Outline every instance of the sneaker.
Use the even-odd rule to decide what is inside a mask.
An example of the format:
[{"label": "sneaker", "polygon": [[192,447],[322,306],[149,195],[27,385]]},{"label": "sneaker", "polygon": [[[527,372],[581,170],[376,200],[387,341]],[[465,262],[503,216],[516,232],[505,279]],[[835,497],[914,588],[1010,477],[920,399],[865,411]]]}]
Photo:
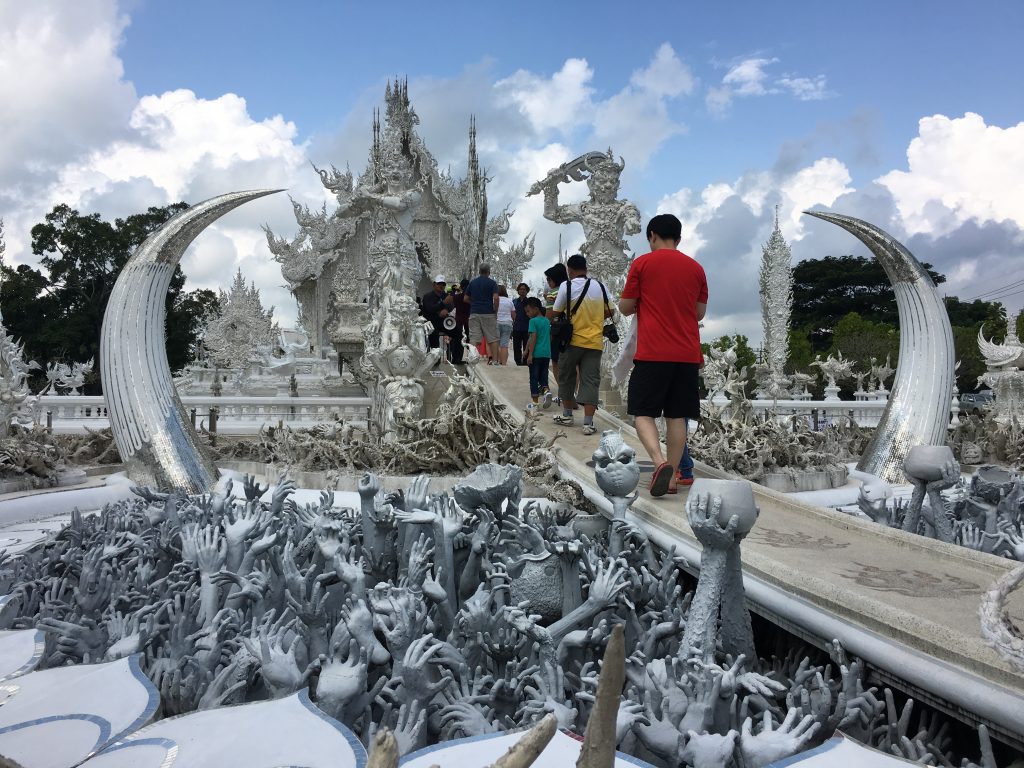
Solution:
[{"label": "sneaker", "polygon": [[545,392],[542,396],[540,400],[540,409],[547,410],[551,407],[553,400],[552,396],[550,392]]},{"label": "sneaker", "polygon": [[563,414],[558,414],[554,416],[553,415],[552,419],[554,423],[565,426],[574,426],[574,417],[571,415],[567,416]]},{"label": "sneaker", "polygon": [[586,423],[582,425],[582,434],[587,436],[592,435],[596,433],[596,427],[591,423]]}]

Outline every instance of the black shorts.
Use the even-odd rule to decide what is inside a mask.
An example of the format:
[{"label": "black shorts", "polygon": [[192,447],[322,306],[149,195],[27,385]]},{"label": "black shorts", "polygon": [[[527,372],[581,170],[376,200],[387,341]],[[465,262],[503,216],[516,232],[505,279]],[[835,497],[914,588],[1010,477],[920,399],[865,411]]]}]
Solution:
[{"label": "black shorts", "polygon": [[699,364],[695,363],[636,361],[629,381],[627,413],[634,416],[700,419],[700,404],[698,384]]}]

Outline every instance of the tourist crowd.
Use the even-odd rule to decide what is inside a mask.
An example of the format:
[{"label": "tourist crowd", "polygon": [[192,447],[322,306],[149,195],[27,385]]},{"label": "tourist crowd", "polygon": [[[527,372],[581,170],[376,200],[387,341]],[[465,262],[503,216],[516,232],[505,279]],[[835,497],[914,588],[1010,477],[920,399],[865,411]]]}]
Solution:
[{"label": "tourist crowd", "polygon": [[[672,214],[660,214],[649,221],[646,234],[651,251],[636,258],[631,264],[624,288],[614,306],[602,281],[589,275],[587,257],[578,253],[544,271],[548,289],[542,298],[529,296],[530,288],[523,282],[516,287],[517,299],[510,299],[507,287],[492,279],[490,264],[480,264],[479,275],[465,285],[464,291],[447,293],[443,275],[435,278],[433,291],[422,299],[423,314],[435,324],[430,343],[435,348],[441,335],[446,335],[461,362],[463,334],[486,355],[488,365],[507,366],[510,341],[516,366],[529,366],[531,402],[546,408],[553,402],[562,410],[552,417],[559,426],[575,426],[579,409],[583,435],[595,435],[594,417],[601,401],[603,362],[607,342],[620,342],[614,311],[635,318],[615,365],[631,368],[626,409],[633,418],[640,439],[655,467],[649,487],[653,497],[676,493],[678,485],[692,483],[692,464],[686,446],[687,424],[700,418],[698,379],[702,360],[699,325],[706,311],[709,294],[704,270],[695,260],[678,250],[681,239],[681,222]],[[467,326],[452,322],[446,331],[442,322],[461,299],[469,311]],[[665,451],[657,419],[665,420]]]}]

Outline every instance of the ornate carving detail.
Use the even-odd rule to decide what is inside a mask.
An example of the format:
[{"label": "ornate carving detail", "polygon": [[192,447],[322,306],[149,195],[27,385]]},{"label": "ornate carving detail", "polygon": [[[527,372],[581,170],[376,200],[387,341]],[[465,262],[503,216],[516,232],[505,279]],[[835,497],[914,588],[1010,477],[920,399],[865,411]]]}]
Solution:
[{"label": "ornate carving detail", "polygon": [[946,573],[878,567],[855,562],[855,568],[850,568],[840,575],[872,590],[884,592],[893,592],[911,597],[938,598],[980,593],[982,587],[974,582]]},{"label": "ornate carving detail", "polygon": [[816,537],[801,531],[789,532],[783,532],[770,528],[762,526],[750,536],[755,540],[772,547],[779,548],[824,550],[835,549],[843,549],[849,546],[849,542],[838,542],[828,536]]},{"label": "ornate carving detail", "polygon": [[[610,285],[621,279],[630,261],[624,236],[640,233],[640,216],[638,208],[629,200],[617,200],[621,173],[626,165],[623,159],[616,163],[610,147],[606,153],[590,152],[551,170],[545,178],[532,186],[528,194],[533,195],[544,192],[544,217],[560,224],[577,223],[582,224],[586,238],[580,252],[588,258],[588,273]],[[558,186],[571,180],[586,180],[590,194],[589,200],[574,204],[558,205]]]},{"label": "ornate carving detail", "polygon": [[220,314],[208,323],[203,333],[203,344],[207,351],[210,359],[215,365],[227,368],[246,368],[250,363],[268,359],[280,331],[273,321],[273,308],[266,310],[262,306],[259,291],[254,285],[247,286],[239,268],[229,293],[220,290]]},{"label": "ornate carving detail", "polygon": [[8,334],[0,314],[0,437],[7,437],[12,423],[30,424],[32,420],[32,407],[36,398],[31,395],[28,383],[29,372],[40,367],[36,361],[24,361],[23,346]]},{"label": "ornate carving detail", "polygon": [[778,209],[776,205],[774,229],[768,241],[762,248],[762,260],[759,279],[763,337],[763,364],[757,367],[756,378],[761,396],[775,399],[788,395],[791,381],[784,373],[789,351],[789,327],[793,298],[793,279],[790,249],[779,228]]},{"label": "ornate carving detail", "polygon": [[48,382],[47,390],[60,394],[58,390],[68,390],[62,393],[71,396],[80,395],[79,388],[83,386],[85,378],[94,369],[94,362],[91,358],[87,363],[74,363],[70,365],[63,363],[51,363],[47,365],[46,376]]}]

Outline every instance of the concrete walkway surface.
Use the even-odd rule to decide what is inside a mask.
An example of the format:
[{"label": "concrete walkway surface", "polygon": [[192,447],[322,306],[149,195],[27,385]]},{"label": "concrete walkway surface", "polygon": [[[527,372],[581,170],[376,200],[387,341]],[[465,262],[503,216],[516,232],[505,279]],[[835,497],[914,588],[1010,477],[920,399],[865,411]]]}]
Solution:
[{"label": "concrete walkway surface", "polygon": [[[1024,678],[981,640],[978,610],[981,594],[1018,563],[881,526],[871,521],[803,503],[753,483],[760,519],[742,546],[746,590],[751,609],[803,637],[824,646],[834,636],[848,649],[878,669],[879,677],[966,719],[990,722],[1010,741],[1024,741]],[[576,426],[564,428],[552,422],[557,405],[539,419],[539,428],[549,436],[563,430],[568,435],[555,443],[561,469],[578,480],[593,499],[600,499],[590,462],[602,429],[619,429],[644,463],[640,497],[633,506],[633,518],[661,546],[674,545],[697,570],[700,552],[685,515],[686,490],[656,499],[645,490],[652,467],[632,427],[599,410],[595,423],[599,433],[588,437],[581,433],[582,411],[577,411]],[[476,366],[474,372],[516,417],[523,420],[529,397],[527,368]],[[1024,590],[1011,596],[1010,617],[1024,628]],[[694,473],[699,477],[736,478],[697,462]],[[1017,710],[1009,716],[998,713],[1007,707]]]}]

